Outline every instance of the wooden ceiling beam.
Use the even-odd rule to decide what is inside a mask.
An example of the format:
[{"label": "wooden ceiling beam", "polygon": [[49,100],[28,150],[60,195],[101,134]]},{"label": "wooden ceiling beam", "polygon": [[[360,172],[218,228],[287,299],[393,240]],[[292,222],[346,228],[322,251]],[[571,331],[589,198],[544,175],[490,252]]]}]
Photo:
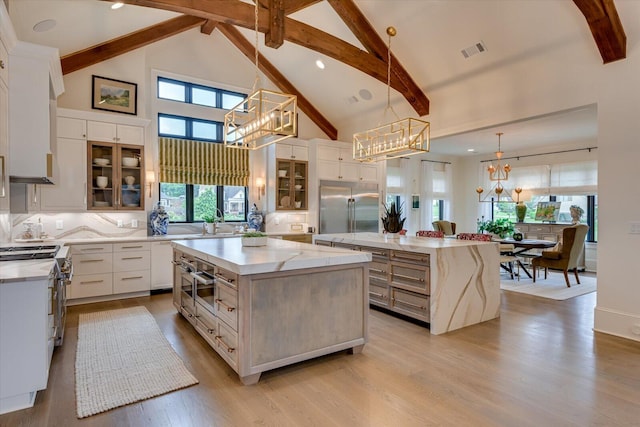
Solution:
[{"label": "wooden ceiling beam", "polygon": [[[388,56],[388,47],[356,5],[353,0],[328,0],[328,2],[356,37],[369,52],[386,63]],[[391,71],[403,84],[409,91],[409,96],[404,95],[414,108],[421,116],[429,114],[429,100],[426,95],[422,90],[415,82],[393,54],[391,54]]]},{"label": "wooden ceiling beam", "polygon": [[134,32],[65,56],[61,57],[61,64],[63,75],[76,71],[134,50],[193,28],[203,25],[206,20],[198,17],[184,15],[163,22]]},{"label": "wooden ceiling beam", "polygon": [[271,48],[278,49],[284,42],[284,34],[285,30],[284,27],[285,23],[284,22],[285,14],[283,6],[283,0],[269,0],[268,3],[269,17],[268,24],[269,28],[265,36],[265,45]]},{"label": "wooden ceiling beam", "polygon": [[201,30],[200,30],[202,34],[211,35],[211,34],[216,27],[218,23],[217,21],[212,20],[208,20],[201,26]]},{"label": "wooden ceiling beam", "polygon": [[[297,103],[300,109],[332,140],[336,140],[338,135],[337,130],[295,87],[292,83],[287,80],[263,55],[258,52],[258,64],[260,71],[266,75],[282,92],[292,94],[297,96]],[[217,28],[252,62],[255,60],[255,46],[244,37],[234,26],[220,22]]]},{"label": "wooden ceiling beam", "polygon": [[[360,49],[334,36],[298,21],[285,17],[285,27],[284,40],[296,44],[323,54],[352,67],[386,84],[387,80],[387,62],[374,55]],[[254,14],[255,10],[253,5],[236,0],[120,0],[125,3],[135,5],[162,9],[197,16],[204,19],[210,19],[254,30],[255,26]],[[428,106],[421,97],[416,96],[416,88],[410,88],[393,72],[391,78],[391,87],[401,93],[419,115],[423,116],[429,113]],[[259,32],[264,33],[268,30],[268,11],[261,8],[259,12]]]},{"label": "wooden ceiling beam", "polygon": [[323,0],[284,0],[284,6],[285,16],[296,12],[317,3],[321,2]]},{"label": "wooden ceiling beam", "polygon": [[575,4],[585,17],[604,63],[608,63],[626,58],[626,35],[618,14],[613,0],[574,0]]}]

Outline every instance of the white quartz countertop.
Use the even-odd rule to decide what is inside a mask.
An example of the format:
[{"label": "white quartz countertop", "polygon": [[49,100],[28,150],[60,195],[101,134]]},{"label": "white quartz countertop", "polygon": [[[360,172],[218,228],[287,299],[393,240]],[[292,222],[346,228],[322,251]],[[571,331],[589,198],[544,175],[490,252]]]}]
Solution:
[{"label": "white quartz countertop", "polygon": [[498,245],[494,242],[484,242],[454,239],[450,238],[432,238],[409,236],[402,236],[392,237],[386,234],[372,233],[339,233],[335,234],[321,234],[312,236],[314,244],[318,240],[331,242],[366,246],[378,248],[391,249],[421,253],[431,253],[435,250],[449,248],[466,247],[480,245]]},{"label": "white quartz countertop", "polygon": [[53,268],[55,261],[54,259],[41,259],[39,260],[7,261],[0,262],[0,283],[17,281],[22,280],[34,280],[48,278]]},{"label": "white quartz countertop", "polygon": [[266,246],[254,247],[243,247],[241,243],[241,237],[226,239],[187,240],[173,241],[172,245],[176,248],[241,275],[245,275],[283,271],[366,262],[371,261],[371,254],[364,252],[357,252],[349,250],[320,246],[269,238]]}]

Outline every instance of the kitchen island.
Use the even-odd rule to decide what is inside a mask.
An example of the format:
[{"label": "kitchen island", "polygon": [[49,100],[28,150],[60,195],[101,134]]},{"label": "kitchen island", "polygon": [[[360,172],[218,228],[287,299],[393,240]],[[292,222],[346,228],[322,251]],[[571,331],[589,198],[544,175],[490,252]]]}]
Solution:
[{"label": "kitchen island", "polygon": [[341,233],[315,235],[313,240],[316,245],[330,246],[371,253],[369,295],[371,304],[430,323],[431,334],[439,334],[500,317],[499,247],[498,243],[405,236],[395,237],[374,233]]},{"label": "kitchen island", "polygon": [[258,381],[262,372],[346,349],[354,353],[361,352],[367,340],[368,296],[368,266],[371,254],[268,238],[266,246],[243,247],[239,238],[173,241],[174,284],[173,297],[174,307],[192,324],[196,330],[237,373],[244,384],[253,384]]}]

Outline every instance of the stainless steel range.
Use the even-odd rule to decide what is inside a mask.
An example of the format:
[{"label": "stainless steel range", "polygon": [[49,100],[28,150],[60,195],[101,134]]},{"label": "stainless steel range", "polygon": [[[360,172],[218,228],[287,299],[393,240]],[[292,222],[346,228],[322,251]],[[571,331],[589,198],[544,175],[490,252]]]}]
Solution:
[{"label": "stainless steel range", "polygon": [[66,285],[70,283],[73,273],[73,269],[70,251],[68,247],[56,245],[31,245],[29,246],[20,246],[0,247],[0,261],[13,261],[17,262],[31,260],[31,261],[52,259],[55,260],[50,277],[52,292],[52,314],[54,315],[55,341],[56,347],[63,343],[66,315]]}]

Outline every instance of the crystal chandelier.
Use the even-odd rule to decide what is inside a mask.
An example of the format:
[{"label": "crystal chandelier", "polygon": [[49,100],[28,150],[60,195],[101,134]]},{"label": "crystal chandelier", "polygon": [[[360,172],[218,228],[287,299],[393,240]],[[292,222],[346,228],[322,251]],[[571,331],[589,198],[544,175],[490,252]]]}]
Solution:
[{"label": "crystal chandelier", "polygon": [[430,123],[414,118],[407,118],[400,120],[390,103],[391,50],[391,37],[396,36],[396,29],[389,26],[386,30],[388,37],[388,49],[387,90],[387,105],[384,112],[383,121],[389,110],[393,113],[396,121],[354,134],[353,139],[353,159],[363,161],[378,161],[407,156],[430,151]]},{"label": "crystal chandelier", "polygon": [[255,1],[254,15],[255,21],[255,68],[256,74],[252,90],[252,94],[225,114],[224,129],[224,143],[225,147],[237,148],[251,150],[256,150],[289,138],[297,136],[297,96],[264,89],[257,89],[260,80],[258,62],[259,55],[258,46],[258,1]]},{"label": "crystal chandelier", "polygon": [[[512,167],[508,164],[502,165],[501,160],[504,153],[501,150],[501,140],[502,132],[495,133],[498,137],[498,150],[496,154],[497,161],[495,167],[492,161],[487,168],[487,172],[489,173],[489,180],[495,182],[483,198],[481,193],[484,193],[484,188],[480,186],[476,188],[479,202],[514,202],[509,192],[505,192],[505,188],[502,184],[503,181],[507,181]],[[523,189],[519,187],[514,190],[517,195],[519,202],[519,195]]]}]

